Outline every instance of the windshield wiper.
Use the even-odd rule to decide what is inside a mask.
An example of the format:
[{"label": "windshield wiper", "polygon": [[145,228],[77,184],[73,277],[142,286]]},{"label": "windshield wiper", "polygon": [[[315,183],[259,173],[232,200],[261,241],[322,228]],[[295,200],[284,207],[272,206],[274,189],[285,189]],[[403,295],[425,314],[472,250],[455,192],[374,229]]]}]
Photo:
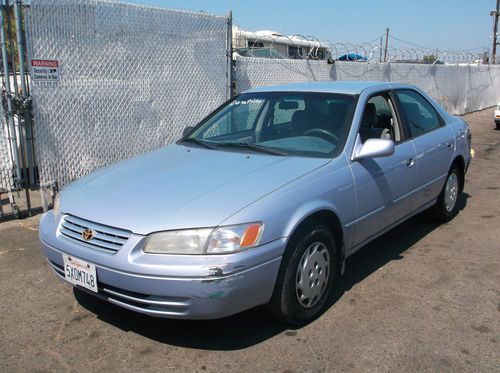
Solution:
[{"label": "windshield wiper", "polygon": [[275,155],[281,156],[285,156],[288,155],[284,152],[277,150],[261,146],[254,144],[242,142],[219,142],[218,144],[217,142],[217,147],[222,147],[235,148],[246,149],[258,152]]},{"label": "windshield wiper", "polygon": [[178,143],[193,143],[212,150],[216,149],[216,146],[215,146],[204,141],[196,138],[183,138],[185,139],[181,139]]}]

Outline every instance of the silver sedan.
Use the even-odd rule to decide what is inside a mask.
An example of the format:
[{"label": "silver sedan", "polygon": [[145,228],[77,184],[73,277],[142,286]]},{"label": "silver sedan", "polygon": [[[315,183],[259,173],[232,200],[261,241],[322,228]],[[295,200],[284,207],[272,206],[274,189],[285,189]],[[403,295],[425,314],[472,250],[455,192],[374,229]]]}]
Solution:
[{"label": "silver sedan", "polygon": [[343,272],[346,258],[377,237],[409,218],[425,210],[441,222],[449,222],[458,212],[460,195],[464,187],[464,176],[471,160],[470,130],[463,119],[450,115],[425,93],[410,85],[369,82],[319,82],[270,87],[247,91],[224,104],[193,128],[188,128],[177,143],[98,171],[67,186],[57,197],[53,209],[44,215],[40,224],[41,247],[57,276],[81,290],[119,306],[153,316],[173,318],[200,319],[220,318],[263,304],[278,318],[298,324],[312,320],[324,311],[334,283]]}]

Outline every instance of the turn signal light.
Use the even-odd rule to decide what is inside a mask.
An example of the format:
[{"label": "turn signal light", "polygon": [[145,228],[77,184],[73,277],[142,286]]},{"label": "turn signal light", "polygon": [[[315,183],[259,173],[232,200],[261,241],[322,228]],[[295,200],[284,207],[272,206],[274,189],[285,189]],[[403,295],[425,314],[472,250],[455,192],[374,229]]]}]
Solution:
[{"label": "turn signal light", "polygon": [[255,246],[259,239],[260,238],[262,225],[260,224],[253,224],[248,227],[245,232],[242,238],[240,245],[241,248],[245,248]]}]

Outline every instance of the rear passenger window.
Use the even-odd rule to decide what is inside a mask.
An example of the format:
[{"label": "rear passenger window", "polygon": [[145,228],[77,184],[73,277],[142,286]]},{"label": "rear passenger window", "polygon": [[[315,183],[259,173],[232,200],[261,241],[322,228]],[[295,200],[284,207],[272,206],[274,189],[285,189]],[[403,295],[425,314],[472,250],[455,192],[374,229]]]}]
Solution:
[{"label": "rear passenger window", "polygon": [[430,105],[428,101],[417,92],[409,90],[401,90],[395,92],[400,102],[400,105],[406,119],[407,124],[411,133],[412,137],[416,137],[420,135],[433,130],[441,126],[441,122],[435,109]]}]

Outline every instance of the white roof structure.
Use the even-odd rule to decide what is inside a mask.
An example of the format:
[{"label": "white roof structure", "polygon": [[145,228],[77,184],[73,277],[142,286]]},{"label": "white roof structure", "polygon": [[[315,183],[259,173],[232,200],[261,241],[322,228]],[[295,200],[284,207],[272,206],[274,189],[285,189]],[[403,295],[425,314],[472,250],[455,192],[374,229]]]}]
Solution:
[{"label": "white roof structure", "polygon": [[287,36],[275,31],[269,30],[264,30],[252,32],[243,30],[236,26],[233,26],[233,38],[243,38],[255,41],[265,41],[278,44],[292,45],[296,46],[314,48],[320,48],[331,49],[329,45],[325,43],[318,40],[314,40],[310,37],[306,37],[301,35],[297,35]]}]

